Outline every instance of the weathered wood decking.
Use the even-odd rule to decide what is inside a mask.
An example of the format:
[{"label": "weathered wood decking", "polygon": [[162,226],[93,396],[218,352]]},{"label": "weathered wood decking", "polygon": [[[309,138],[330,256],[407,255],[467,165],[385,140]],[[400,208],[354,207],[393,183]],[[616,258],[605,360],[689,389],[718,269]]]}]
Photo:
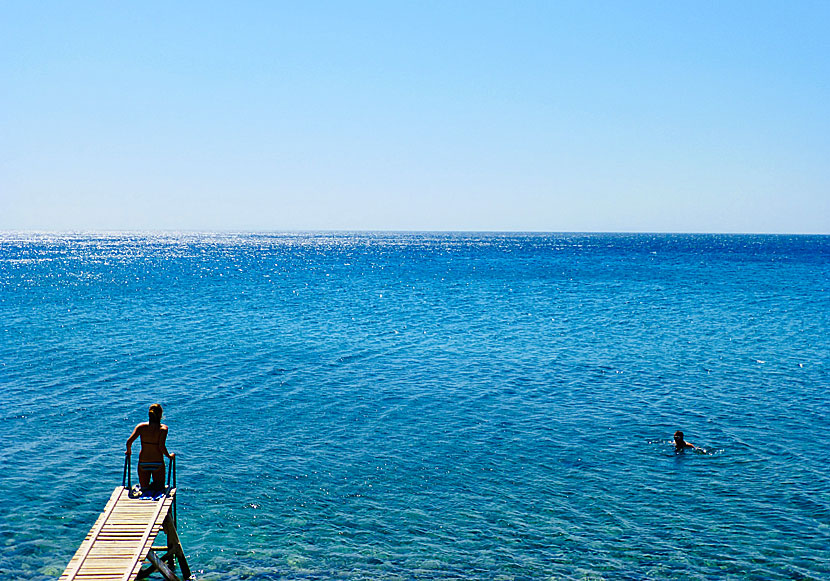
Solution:
[{"label": "weathered wood decking", "polygon": [[[184,578],[189,578],[190,572],[180,547],[171,512],[176,490],[172,489],[158,500],[147,498],[131,498],[128,488],[118,487],[113,492],[106,506],[61,576],[59,581],[131,581],[142,576],[142,563],[149,558],[153,564],[151,570],[159,570],[166,579],[177,579],[168,568],[173,564],[172,555],[178,557]],[[167,554],[159,558],[156,554],[149,555],[157,535],[163,528],[167,534],[168,540]],[[170,563],[165,567],[165,558]]]}]

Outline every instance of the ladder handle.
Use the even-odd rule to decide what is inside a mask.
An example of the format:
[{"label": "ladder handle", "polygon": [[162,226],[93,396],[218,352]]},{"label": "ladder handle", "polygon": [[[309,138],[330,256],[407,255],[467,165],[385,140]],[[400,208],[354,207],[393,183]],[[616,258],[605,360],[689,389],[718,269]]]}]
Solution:
[{"label": "ladder handle", "polygon": [[131,474],[130,465],[131,455],[125,455],[124,468],[122,479],[122,487],[131,488]]},{"label": "ladder handle", "polygon": [[[130,489],[132,488],[131,481],[131,467],[130,465],[131,455],[125,455],[124,468],[122,478],[122,487]],[[172,477],[173,488],[177,487],[176,486],[175,461],[175,457],[169,459],[169,467],[167,475],[167,487],[170,488],[171,478]]]},{"label": "ladder handle", "polygon": [[167,475],[167,487],[170,488],[171,479],[171,475],[172,477],[173,487],[176,488],[175,461],[175,456],[169,459],[169,467]]}]

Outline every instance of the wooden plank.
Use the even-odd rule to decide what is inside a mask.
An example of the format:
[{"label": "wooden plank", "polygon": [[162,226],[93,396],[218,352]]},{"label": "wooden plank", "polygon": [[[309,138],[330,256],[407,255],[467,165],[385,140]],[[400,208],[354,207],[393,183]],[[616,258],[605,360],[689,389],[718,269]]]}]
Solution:
[{"label": "wooden plank", "polygon": [[61,581],[128,581],[136,577],[155,540],[172,506],[175,488],[166,496],[158,500],[130,498],[127,490],[119,487],[113,493],[103,512],[98,518],[59,580]]},{"label": "wooden plank", "polygon": [[[114,509],[123,491],[123,488],[116,488],[112,494],[102,514],[98,518],[89,535],[90,541],[94,541],[94,539],[100,531],[108,516]],[[67,581],[73,580],[82,566],[88,552],[91,543],[87,543],[86,547],[82,544],[73,560],[77,557],[77,561],[74,567],[64,572],[61,578]]]},{"label": "wooden plank", "polygon": [[[165,507],[169,510],[170,503],[167,502],[166,496],[162,501],[158,501],[158,507],[152,520],[148,524],[141,543],[136,549],[134,558],[139,568],[155,538],[153,531],[155,529],[157,535],[159,528],[157,523]],[[128,571],[125,571],[122,581],[129,581],[134,575],[133,570],[135,566]],[[145,547],[149,542],[149,546]],[[167,516],[165,511],[164,516]]]}]

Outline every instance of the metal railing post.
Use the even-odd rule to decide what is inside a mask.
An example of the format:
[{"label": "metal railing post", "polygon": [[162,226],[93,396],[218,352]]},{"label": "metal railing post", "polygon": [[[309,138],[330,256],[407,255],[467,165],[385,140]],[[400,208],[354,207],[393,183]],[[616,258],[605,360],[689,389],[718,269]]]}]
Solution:
[{"label": "metal railing post", "polygon": [[130,463],[131,455],[125,455],[124,468],[122,479],[122,486],[130,489],[132,488],[131,483],[131,469]]},{"label": "metal railing post", "polygon": [[[167,476],[167,486],[168,492],[171,488],[171,478],[172,480],[172,487],[174,490],[177,486],[176,477],[176,458],[175,456],[169,460],[169,468]],[[172,506],[174,526],[178,527],[177,518],[177,510],[176,495],[173,498],[173,506]]]}]

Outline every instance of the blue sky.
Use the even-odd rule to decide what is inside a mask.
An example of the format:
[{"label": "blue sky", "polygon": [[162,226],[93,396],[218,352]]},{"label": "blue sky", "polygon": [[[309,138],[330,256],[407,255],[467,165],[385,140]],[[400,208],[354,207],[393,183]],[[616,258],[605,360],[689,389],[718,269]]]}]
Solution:
[{"label": "blue sky", "polygon": [[4,2],[0,16],[0,230],[474,230],[830,233],[830,2],[466,2],[445,0],[396,2]]}]

